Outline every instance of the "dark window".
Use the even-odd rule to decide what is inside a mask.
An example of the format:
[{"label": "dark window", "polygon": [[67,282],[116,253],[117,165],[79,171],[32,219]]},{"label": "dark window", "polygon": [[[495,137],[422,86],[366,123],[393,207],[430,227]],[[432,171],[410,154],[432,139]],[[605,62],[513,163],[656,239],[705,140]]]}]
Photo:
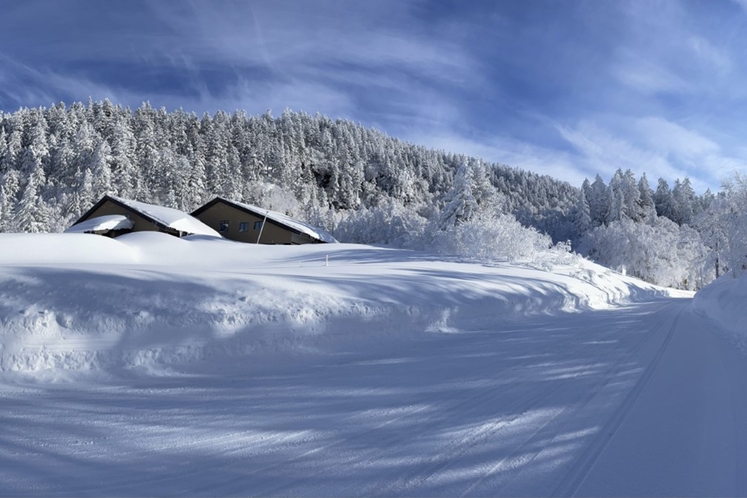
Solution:
[{"label": "dark window", "polygon": [[239,227],[239,231],[241,232],[245,232],[249,230],[249,222],[240,222]]},{"label": "dark window", "polygon": [[257,231],[261,230],[262,229],[263,221],[258,221],[254,223],[254,230]]},{"label": "dark window", "polygon": [[229,220],[221,220],[220,223],[220,227],[219,231],[222,232],[227,232],[229,229]]}]

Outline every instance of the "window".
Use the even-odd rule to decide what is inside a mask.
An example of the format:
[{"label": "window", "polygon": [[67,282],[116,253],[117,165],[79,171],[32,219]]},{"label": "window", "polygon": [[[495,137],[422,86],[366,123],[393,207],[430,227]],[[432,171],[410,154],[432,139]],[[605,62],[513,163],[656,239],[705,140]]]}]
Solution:
[{"label": "window", "polygon": [[245,232],[249,230],[249,222],[240,222],[239,227],[239,232]]},{"label": "window", "polygon": [[220,227],[219,231],[222,232],[228,232],[229,228],[229,220],[221,220],[220,223]]},{"label": "window", "polygon": [[258,221],[254,223],[254,230],[257,231],[261,230],[262,229],[263,221]]}]

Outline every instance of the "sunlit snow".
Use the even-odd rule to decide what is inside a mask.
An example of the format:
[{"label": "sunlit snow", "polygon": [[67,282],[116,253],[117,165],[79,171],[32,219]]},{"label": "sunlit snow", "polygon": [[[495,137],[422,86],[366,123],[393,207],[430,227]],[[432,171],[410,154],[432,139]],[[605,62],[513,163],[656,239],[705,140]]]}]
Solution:
[{"label": "sunlit snow", "polygon": [[134,233],[114,239],[84,234],[0,234],[0,395],[3,401],[0,437],[0,495],[405,495],[740,495],[747,491],[737,463],[746,456],[746,363],[728,340],[712,332],[711,320],[689,311],[691,294],[655,287],[582,260],[487,264],[440,259],[426,253],[356,245],[260,246],[201,236],[178,238],[158,233]]}]

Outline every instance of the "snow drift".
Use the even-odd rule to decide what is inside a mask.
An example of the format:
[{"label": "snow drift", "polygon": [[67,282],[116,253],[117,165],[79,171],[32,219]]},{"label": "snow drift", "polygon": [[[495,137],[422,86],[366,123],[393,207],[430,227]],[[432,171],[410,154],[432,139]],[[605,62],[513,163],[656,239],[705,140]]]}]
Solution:
[{"label": "snow drift", "polygon": [[165,234],[140,232],[113,239],[87,234],[3,234],[0,242],[0,370],[21,371],[149,368],[203,359],[240,356],[256,362],[271,351],[307,352],[343,340],[377,340],[382,337],[492,329],[502,322],[528,315],[596,309],[667,295],[674,292],[617,274],[579,258],[566,265],[486,264],[446,261],[425,253],[349,244],[289,246],[262,246],[243,244],[212,237],[192,236],[180,239]]},{"label": "snow drift", "polygon": [[699,313],[708,317],[722,328],[730,333],[741,349],[747,351],[747,295],[747,272],[736,278],[730,272],[700,290],[695,296],[692,307]]}]

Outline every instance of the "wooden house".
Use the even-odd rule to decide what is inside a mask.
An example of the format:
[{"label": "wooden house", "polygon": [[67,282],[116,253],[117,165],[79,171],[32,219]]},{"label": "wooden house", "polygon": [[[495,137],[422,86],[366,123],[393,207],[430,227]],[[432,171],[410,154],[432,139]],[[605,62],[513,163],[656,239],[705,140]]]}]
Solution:
[{"label": "wooden house", "polygon": [[283,214],[240,202],[229,200],[221,197],[217,197],[190,214],[227,239],[249,243],[296,245],[310,243],[333,243],[337,242],[330,234],[316,227],[289,217]]},{"label": "wooden house", "polygon": [[93,233],[113,237],[126,233],[141,231],[155,231],[165,233],[179,237],[196,234],[220,237],[218,233],[188,214],[179,210],[107,195],[100,200],[74,223],[66,232],[73,233]]}]

